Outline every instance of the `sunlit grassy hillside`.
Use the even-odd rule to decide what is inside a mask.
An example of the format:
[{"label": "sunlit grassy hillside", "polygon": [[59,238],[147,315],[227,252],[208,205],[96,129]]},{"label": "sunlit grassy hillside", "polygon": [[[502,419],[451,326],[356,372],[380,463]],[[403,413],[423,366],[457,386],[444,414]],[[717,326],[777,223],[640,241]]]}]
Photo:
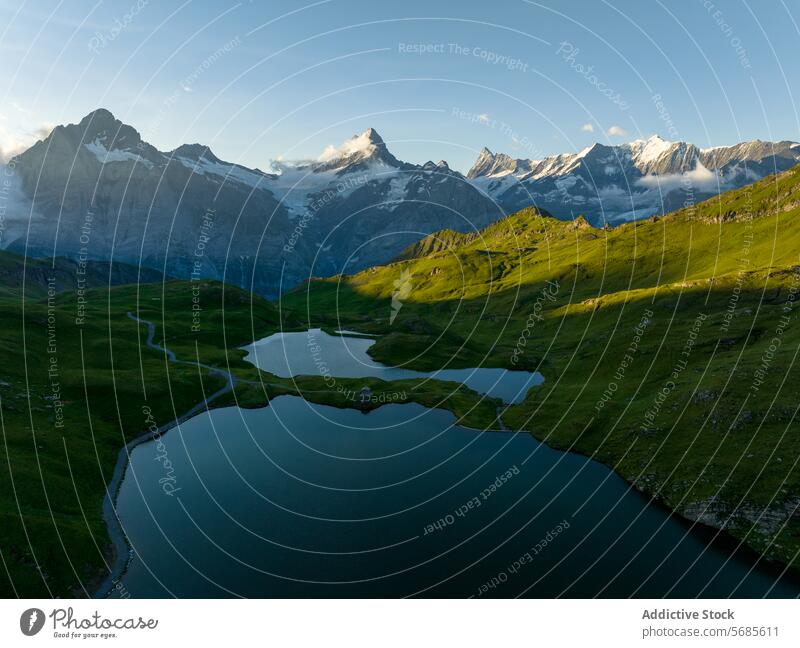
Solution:
[{"label": "sunlit grassy hillside", "polygon": [[800,309],[796,304],[800,281],[800,168],[664,217],[604,230],[590,227],[582,218],[566,223],[526,209],[475,234],[436,233],[405,251],[398,262],[350,276],[313,281],[283,297],[282,308],[314,323],[384,334],[371,351],[381,361],[421,368],[483,365],[540,370],[547,377],[544,385],[531,391],[523,404],[506,409],[503,419],[515,428],[529,431],[553,446],[583,452],[609,465],[637,487],[690,518],[723,528],[768,556],[799,566],[800,520],[799,434],[800,370],[797,366]]}]

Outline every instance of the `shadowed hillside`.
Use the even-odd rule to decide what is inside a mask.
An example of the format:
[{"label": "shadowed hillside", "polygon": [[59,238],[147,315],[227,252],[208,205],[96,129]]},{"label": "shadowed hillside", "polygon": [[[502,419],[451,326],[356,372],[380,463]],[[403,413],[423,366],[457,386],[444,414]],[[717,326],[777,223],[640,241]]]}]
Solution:
[{"label": "shadowed hillside", "polygon": [[[606,463],[640,489],[689,518],[725,530],[770,557],[797,566],[800,547],[800,490],[797,410],[800,397],[798,294],[800,287],[800,168],[796,168],[667,216],[608,229],[594,229],[582,218],[566,223],[527,208],[469,237],[447,231],[434,234],[405,251],[398,262],[349,276],[314,281],[284,297],[282,307],[322,324],[384,334],[370,350],[377,360],[419,368],[482,366],[535,369],[546,375],[545,384],[530,391],[523,404],[506,408],[503,417],[508,426],[528,431],[554,447],[582,452]],[[405,286],[401,309],[391,303],[400,281]]]}]

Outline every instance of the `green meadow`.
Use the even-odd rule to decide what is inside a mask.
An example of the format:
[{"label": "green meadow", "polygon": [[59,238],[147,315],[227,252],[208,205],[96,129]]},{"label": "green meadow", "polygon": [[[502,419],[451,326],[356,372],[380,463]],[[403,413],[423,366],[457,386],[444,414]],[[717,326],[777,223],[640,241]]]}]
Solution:
[{"label": "green meadow", "polygon": [[[272,303],[240,289],[215,282],[168,281],[107,287],[98,275],[85,292],[80,311],[70,264],[58,264],[58,272],[34,263],[26,274],[21,257],[0,255],[3,373],[0,383],[0,596],[40,597],[90,594],[109,569],[111,551],[101,507],[121,447],[146,432],[148,412],[160,426],[177,418],[226,385],[226,379],[195,363],[233,372],[238,383],[209,406],[262,407],[277,395],[294,394],[318,403],[369,410],[381,404],[352,397],[366,385],[377,395],[403,392],[405,401],[451,410],[463,425],[484,429],[510,428],[529,432],[553,447],[586,454],[614,469],[638,489],[686,517],[724,530],[767,557],[797,568],[800,539],[797,408],[800,401],[800,372],[796,364],[799,339],[797,297],[800,284],[800,171],[795,170],[670,215],[608,229],[594,229],[581,219],[565,223],[528,208],[474,234],[439,232],[408,248],[397,262],[352,275],[311,281]],[[410,380],[388,383],[375,379],[339,379],[331,386],[320,375],[281,379],[243,362],[243,345],[280,330],[305,330],[309,325],[382,334],[370,351],[377,360],[422,370],[483,366],[542,371],[546,380],[520,404],[501,408],[501,403],[450,383]],[[147,328],[128,317],[131,312],[156,325],[155,342],[174,351],[180,363],[147,346]]]},{"label": "green meadow", "polygon": [[[688,518],[722,529],[771,559],[798,567],[800,546],[800,428],[797,417],[800,389],[797,355],[800,338],[800,170],[796,169],[669,215],[605,229],[593,229],[582,217],[565,223],[528,208],[476,233],[439,232],[408,248],[397,262],[349,276],[312,281],[284,296],[281,308],[314,324],[383,334],[369,352],[380,361],[420,368],[491,366],[542,371],[545,384],[530,391],[524,403],[506,408],[502,417],[508,427],[527,431],[553,447],[582,453],[606,464],[640,490]],[[391,305],[403,285],[402,307]]]},{"label": "green meadow", "polygon": [[[234,390],[210,402],[210,406],[262,407],[274,396],[292,394],[323,404],[369,410],[380,406],[381,396],[390,394],[391,402],[413,402],[452,410],[465,425],[492,427],[499,403],[453,383],[422,384],[418,379],[389,384],[377,379],[339,379],[331,386],[320,375],[284,379],[261,372],[243,360],[242,345],[281,330],[276,306],[237,288],[218,283],[181,281],[87,289],[84,310],[78,311],[78,295],[69,275],[53,277],[46,270],[37,281],[28,280],[24,300],[18,283],[0,299],[3,316],[0,343],[5,360],[0,388],[0,454],[0,597],[90,596],[111,566],[112,551],[102,513],[102,503],[121,447],[145,433],[153,418],[159,427],[181,416],[226,385],[226,379],[192,363],[230,370],[238,379]],[[156,325],[155,342],[173,351],[180,362],[169,362],[165,354],[147,346],[147,327],[130,319],[129,311]],[[373,398],[363,403],[358,395],[364,386],[371,387]],[[1,260],[8,269],[23,260],[6,254]],[[298,328],[289,316],[284,325]],[[199,301],[199,315],[191,307]]]}]

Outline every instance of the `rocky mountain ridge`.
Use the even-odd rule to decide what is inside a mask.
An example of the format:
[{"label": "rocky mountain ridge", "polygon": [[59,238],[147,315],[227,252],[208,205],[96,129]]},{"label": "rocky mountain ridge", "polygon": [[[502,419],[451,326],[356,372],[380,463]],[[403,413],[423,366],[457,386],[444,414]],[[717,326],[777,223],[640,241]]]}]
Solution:
[{"label": "rocky mountain ridge", "polygon": [[800,144],[791,141],[765,142],[758,140],[727,146],[702,149],[685,142],[672,142],[655,135],[647,139],[614,146],[596,143],[577,153],[556,155],[539,160],[517,159],[502,153],[495,154],[483,148],[466,177],[510,213],[533,204],[562,218],[570,218],[582,213],[595,225],[612,224],[669,212],[688,203],[699,202],[723,191],[738,188],[774,173],[783,171],[800,162]]},{"label": "rocky mountain ridge", "polygon": [[168,276],[216,278],[271,297],[311,277],[353,272],[390,261],[410,245],[438,230],[472,233],[512,212],[531,205],[565,220],[584,214],[593,224],[614,223],[672,210],[690,199],[698,201],[800,162],[800,144],[751,142],[704,150],[683,142],[668,142],[656,136],[614,147],[596,144],[574,154],[555,155],[541,160],[524,160],[483,149],[466,177],[443,161],[414,165],[397,159],[374,128],[357,134],[338,147],[328,146],[316,160],[275,161],[268,172],[224,161],[203,144],[185,144],[165,153],[143,140],[137,129],[116,119],[108,110],[98,109],[75,124],[56,127],[48,136],[8,163],[1,248],[32,256],[116,261],[155,269]]}]

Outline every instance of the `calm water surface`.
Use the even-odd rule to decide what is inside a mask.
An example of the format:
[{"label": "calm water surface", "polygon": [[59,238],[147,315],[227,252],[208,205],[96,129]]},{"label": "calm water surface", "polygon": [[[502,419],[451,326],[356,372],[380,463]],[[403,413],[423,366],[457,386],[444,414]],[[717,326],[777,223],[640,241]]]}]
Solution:
[{"label": "calm water surface", "polygon": [[[731,542],[710,542],[713,534],[690,526],[650,503],[602,465],[580,456],[556,452],[524,434],[483,433],[454,426],[452,414],[411,404],[386,406],[367,414],[311,404],[297,397],[274,398],[270,407],[253,410],[225,408],[202,414],[166,434],[160,451],[154,442],[140,445],[133,452],[118,498],[118,511],[136,553],[121,582],[132,597],[194,596],[307,597],[431,596],[532,597],[796,596],[798,583],[777,579],[777,571],[755,563],[750,553],[736,553]],[[164,454],[173,464],[174,495],[164,493]]]},{"label": "calm water surface", "polygon": [[423,372],[402,368],[386,366],[372,359],[367,352],[376,340],[353,337],[331,336],[317,328],[304,332],[277,333],[244,348],[249,352],[245,359],[263,370],[285,378],[302,375],[329,375],[335,377],[350,378],[367,376],[380,378],[387,381],[414,378],[431,378],[462,383],[480,393],[499,398],[508,403],[517,403],[523,401],[529,389],[543,382],[544,378],[539,372],[514,371],[498,368],[446,369],[431,372]]}]

